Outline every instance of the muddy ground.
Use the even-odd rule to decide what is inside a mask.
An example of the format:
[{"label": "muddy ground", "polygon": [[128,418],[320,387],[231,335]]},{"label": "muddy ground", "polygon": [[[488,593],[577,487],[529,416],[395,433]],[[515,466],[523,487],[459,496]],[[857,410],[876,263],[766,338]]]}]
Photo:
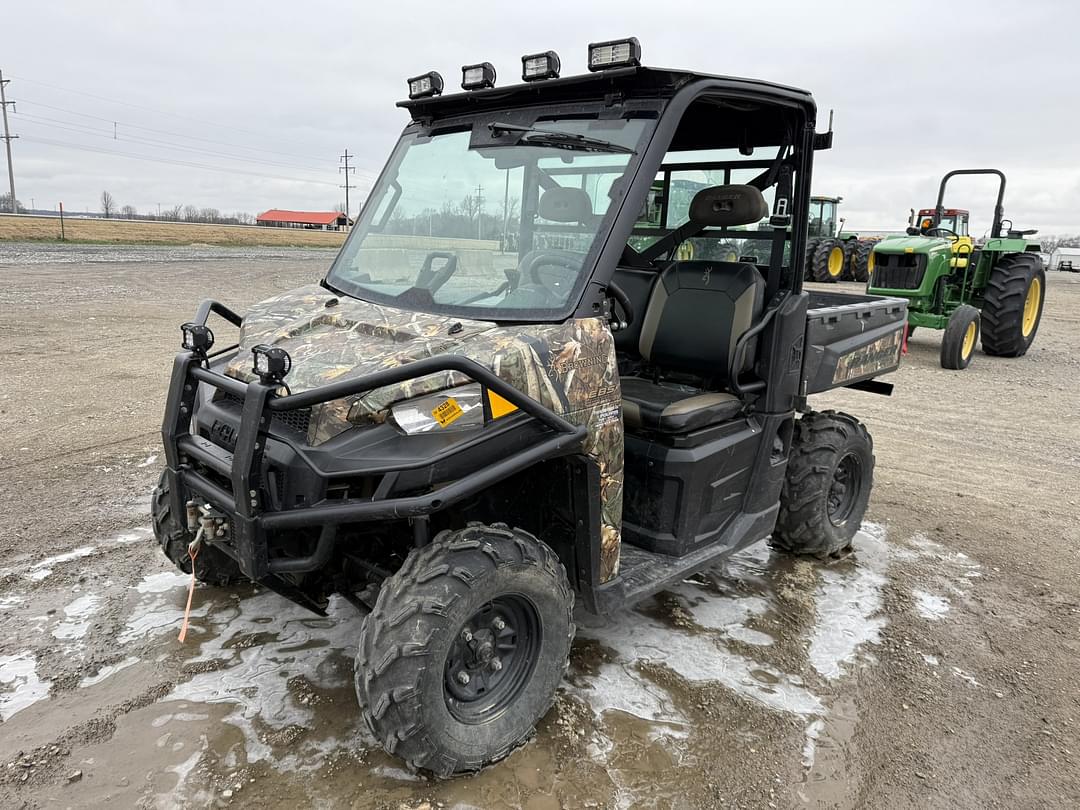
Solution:
[{"label": "muddy ground", "polygon": [[187,586],[149,539],[147,503],[162,460],[157,431],[178,325],[207,294],[241,309],[258,298],[317,279],[330,260],[328,252],[156,253],[64,256],[65,263],[36,263],[30,251],[0,245],[0,807],[195,807],[236,805],[394,808],[1053,807],[1080,805],[1080,641],[1080,354],[1080,277],[1052,273],[1041,331],[1029,356],[1011,361],[979,355],[966,372],[939,369],[937,332],[915,334],[891,399],[851,391],[820,398],[816,406],[844,408],[864,419],[875,439],[878,472],[869,514],[850,558],[828,565],[773,555],[763,543],[627,613],[601,621],[582,614],[568,682],[533,742],[479,776],[448,782],[427,781],[379,751],[358,722],[350,679],[359,614],[343,601],[321,619],[253,587],[196,590],[192,634],[183,646],[176,639]]}]

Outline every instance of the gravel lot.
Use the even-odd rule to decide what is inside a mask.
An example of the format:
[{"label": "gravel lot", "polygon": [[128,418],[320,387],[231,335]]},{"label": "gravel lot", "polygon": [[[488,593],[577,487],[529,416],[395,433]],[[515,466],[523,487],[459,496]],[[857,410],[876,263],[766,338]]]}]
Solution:
[{"label": "gravel lot", "polygon": [[170,363],[182,323],[206,295],[237,307],[321,277],[332,252],[275,250],[71,249],[4,245],[0,250],[0,588],[0,807],[340,806],[374,808],[1042,807],[1080,806],[1080,639],[1080,354],[1080,277],[1051,273],[1041,331],[1028,357],[1008,361],[979,354],[966,372],[943,371],[937,361],[939,333],[919,330],[889,399],[850,391],[821,397],[816,406],[842,408],[864,419],[875,440],[878,473],[867,521],[851,557],[828,566],[773,555],[763,543],[625,614],[601,620],[582,615],[569,681],[533,742],[477,777],[438,783],[415,776],[375,747],[358,721],[350,679],[359,615],[342,601],[321,619],[254,587],[197,590],[192,633],[184,646],[175,640],[187,585],[151,544],[146,505],[161,464],[158,430]]}]

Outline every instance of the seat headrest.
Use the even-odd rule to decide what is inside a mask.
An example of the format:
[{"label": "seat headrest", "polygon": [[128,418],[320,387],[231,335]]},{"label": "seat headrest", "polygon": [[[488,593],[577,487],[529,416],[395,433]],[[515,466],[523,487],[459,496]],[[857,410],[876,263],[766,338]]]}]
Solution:
[{"label": "seat headrest", "polygon": [[729,227],[756,223],[769,215],[768,205],[760,190],[753,186],[732,184],[712,187],[700,190],[692,199],[689,211],[689,219],[696,224],[706,226]]},{"label": "seat headrest", "polygon": [[544,191],[539,200],[538,211],[539,216],[548,221],[564,223],[586,223],[593,217],[592,202],[587,193],[579,188],[554,187]]}]

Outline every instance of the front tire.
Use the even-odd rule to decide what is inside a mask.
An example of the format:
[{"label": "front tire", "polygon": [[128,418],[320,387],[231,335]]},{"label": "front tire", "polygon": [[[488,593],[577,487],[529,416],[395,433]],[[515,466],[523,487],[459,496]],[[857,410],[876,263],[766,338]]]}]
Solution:
[{"label": "front tire", "polygon": [[868,282],[871,277],[874,265],[873,250],[876,242],[868,240],[861,240],[856,244],[852,264],[852,268],[854,279],[860,282]]},{"label": "front tire", "polygon": [[961,305],[950,316],[941,342],[940,357],[941,366],[946,369],[963,370],[970,364],[980,332],[980,312],[970,305]]},{"label": "front tire", "polygon": [[772,547],[791,553],[827,558],[849,548],[865,514],[872,486],[874,460],[872,439],[862,424],[852,416],[839,411],[810,412],[797,421],[781,496],[779,515],[771,539]]},{"label": "front tire", "polygon": [[[151,514],[154,537],[165,556],[183,573],[192,574],[192,562],[187,549],[194,538],[183,523],[171,514],[168,479],[163,470],[158,485],[152,493]],[[234,560],[208,543],[203,543],[195,558],[195,578],[202,583],[215,586],[227,586],[243,580],[243,575]]]},{"label": "front tire", "polygon": [[527,532],[498,524],[440,533],[428,546],[412,551],[399,571],[384,581],[374,608],[362,625],[355,671],[356,692],[366,724],[387,751],[413,766],[443,777],[474,771],[499,760],[528,740],[540,718],[549,710],[565,672],[575,629],[572,618],[574,598],[562,565],[550,548]]},{"label": "front tire", "polygon": [[982,346],[986,354],[1007,357],[1019,357],[1026,353],[1033,342],[1041,321],[1046,283],[1046,278],[1041,259],[1033,253],[1017,253],[1004,255],[992,269],[984,295],[982,314],[983,329]]}]

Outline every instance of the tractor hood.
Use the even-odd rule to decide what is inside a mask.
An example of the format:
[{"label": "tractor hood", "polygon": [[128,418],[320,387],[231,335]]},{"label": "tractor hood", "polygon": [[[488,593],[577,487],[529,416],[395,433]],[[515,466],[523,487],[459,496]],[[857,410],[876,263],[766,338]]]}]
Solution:
[{"label": "tractor hood", "polygon": [[[294,394],[330,383],[351,379],[439,354],[467,354],[466,345],[473,338],[495,327],[494,323],[409,311],[337,295],[320,286],[309,285],[266,300],[251,307],[242,324],[238,352],[226,367],[225,374],[247,382],[254,381],[251,348],[262,343],[286,349],[293,362],[286,381]],[[447,372],[407,381],[313,408],[309,441],[324,441],[349,426],[349,421],[381,421],[388,406],[404,399],[467,382],[463,375]]]},{"label": "tractor hood", "polygon": [[875,253],[901,254],[910,253],[929,254],[941,250],[947,252],[951,251],[951,244],[948,239],[937,237],[915,236],[899,236],[881,240],[874,247]]}]

